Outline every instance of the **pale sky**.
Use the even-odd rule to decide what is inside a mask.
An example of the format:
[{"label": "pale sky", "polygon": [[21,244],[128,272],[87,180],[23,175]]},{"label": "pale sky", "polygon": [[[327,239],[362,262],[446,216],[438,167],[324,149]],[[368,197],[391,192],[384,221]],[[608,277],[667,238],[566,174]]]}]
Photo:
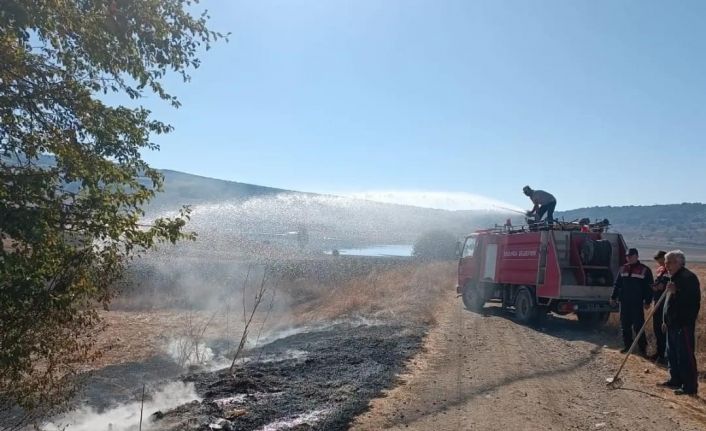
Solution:
[{"label": "pale sky", "polygon": [[395,199],[466,199],[469,195],[522,207],[531,206],[521,190],[525,184],[550,191],[558,198],[558,210],[597,205],[629,205],[706,201],[706,146],[704,140],[706,129],[706,1],[443,1],[385,0],[242,1],[210,0],[200,4],[212,13],[211,28],[232,33],[229,43],[219,43],[201,57],[203,62],[188,85],[169,79],[168,88],[182,100],[183,107],[177,111],[152,96],[142,102],[159,118],[176,126],[175,133],[157,139],[163,150],[145,157],[155,166],[222,179],[305,191],[378,196],[399,193]]}]

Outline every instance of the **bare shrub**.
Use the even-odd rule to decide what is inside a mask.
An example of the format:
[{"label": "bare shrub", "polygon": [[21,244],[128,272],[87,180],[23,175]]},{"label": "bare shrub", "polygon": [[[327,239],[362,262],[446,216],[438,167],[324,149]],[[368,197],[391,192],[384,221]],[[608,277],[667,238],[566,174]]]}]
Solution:
[{"label": "bare shrub", "polygon": [[174,341],[175,356],[175,360],[178,365],[182,367],[192,364],[202,364],[209,360],[209,350],[205,342],[205,333],[212,324],[220,310],[214,311],[209,319],[205,321],[199,318],[199,313],[191,309],[184,314],[182,331]]},{"label": "bare shrub", "polygon": [[[253,319],[268,290],[266,286],[267,272],[268,267],[265,267],[259,287],[256,292],[252,306],[249,313],[246,306],[246,297],[247,287],[244,284],[242,293],[243,297],[243,314],[244,324],[243,329],[239,343],[233,355],[233,359],[230,368],[231,373],[235,366],[237,360],[245,347]],[[262,324],[264,326],[264,320]]]}]

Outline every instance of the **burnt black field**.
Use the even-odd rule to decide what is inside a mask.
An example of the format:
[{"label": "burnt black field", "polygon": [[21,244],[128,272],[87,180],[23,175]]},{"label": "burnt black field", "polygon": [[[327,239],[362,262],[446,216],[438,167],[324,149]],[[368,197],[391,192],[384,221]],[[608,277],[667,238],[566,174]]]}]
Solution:
[{"label": "burnt black field", "polygon": [[[334,430],[345,429],[353,418],[366,410],[369,401],[380,394],[382,390],[394,386],[396,376],[403,368],[406,360],[410,359],[420,348],[425,328],[420,326],[405,326],[397,324],[352,325],[337,324],[323,330],[301,333],[277,340],[261,348],[249,352],[250,357],[284,358],[292,350],[307,352],[304,357],[280,360],[252,361],[238,366],[231,375],[228,370],[184,376],[184,380],[194,382],[202,401],[186,404],[167,412],[156,412],[152,418],[157,429],[183,430],[255,430],[280,421],[294,422],[294,426],[287,429]],[[313,413],[315,418],[304,420]],[[298,424],[298,418],[305,421]]]}]

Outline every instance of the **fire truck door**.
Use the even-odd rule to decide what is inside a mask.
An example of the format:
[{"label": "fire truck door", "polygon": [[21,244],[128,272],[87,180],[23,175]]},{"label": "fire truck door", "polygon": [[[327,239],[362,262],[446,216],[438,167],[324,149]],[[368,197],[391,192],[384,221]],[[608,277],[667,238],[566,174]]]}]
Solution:
[{"label": "fire truck door", "polygon": [[486,252],[484,261],[484,265],[482,278],[485,280],[495,281],[496,268],[497,258],[497,244],[487,244],[486,248]]}]

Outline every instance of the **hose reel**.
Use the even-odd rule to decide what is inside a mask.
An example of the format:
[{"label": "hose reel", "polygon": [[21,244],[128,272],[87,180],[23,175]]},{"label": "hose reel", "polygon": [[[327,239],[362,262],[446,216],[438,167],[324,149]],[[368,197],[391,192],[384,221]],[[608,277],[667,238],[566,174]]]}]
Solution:
[{"label": "hose reel", "polygon": [[609,240],[593,240],[587,238],[581,245],[579,253],[582,265],[593,266],[610,266],[610,262],[612,255],[612,246]]}]

